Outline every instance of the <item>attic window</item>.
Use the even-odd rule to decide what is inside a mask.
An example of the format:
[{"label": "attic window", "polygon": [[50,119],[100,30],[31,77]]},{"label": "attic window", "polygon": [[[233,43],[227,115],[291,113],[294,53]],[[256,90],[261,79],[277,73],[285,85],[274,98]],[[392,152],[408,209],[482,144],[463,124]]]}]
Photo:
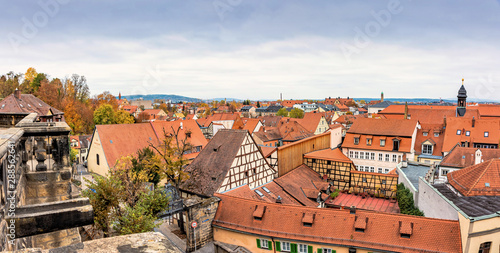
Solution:
[{"label": "attic window", "polygon": [[385,146],[385,139],[381,139],[380,142],[380,146],[383,147]]},{"label": "attic window", "polygon": [[423,132],[423,136],[427,136],[428,134],[428,132]]},{"label": "attic window", "polygon": [[484,137],[489,137],[489,132],[487,131],[484,132]]},{"label": "attic window", "polygon": [[255,190],[255,191],[260,197],[264,197],[263,193],[258,190]]},{"label": "attic window", "polygon": [[372,139],[371,138],[367,138],[366,141],[367,143],[366,144],[370,146],[371,146],[372,142]]},{"label": "attic window", "polygon": [[110,141],[111,145],[113,142],[111,139]]},{"label": "attic window", "polygon": [[490,183],[486,182],[485,185],[485,187],[490,187]]},{"label": "attic window", "polygon": [[466,131],[465,135],[468,136],[470,136],[470,131]]},{"label": "attic window", "polygon": [[434,137],[439,137],[439,132],[435,132],[434,135]]},{"label": "attic window", "polygon": [[312,227],[313,221],[314,223],[314,218],[315,214],[308,213],[304,213],[303,215],[302,222],[304,227]]},{"label": "attic window", "polygon": [[354,140],[354,144],[357,145],[359,144],[359,137],[355,137]]},{"label": "attic window", "polygon": [[212,181],[216,181],[216,177],[212,177]]},{"label": "attic window", "polygon": [[20,104],[19,103],[20,107],[24,107],[22,106],[24,105]]},{"label": "attic window", "polygon": [[29,108],[30,106],[31,108],[30,104],[27,104]]},{"label": "attic window", "polygon": [[459,128],[456,133],[457,135],[461,135],[461,130]]},{"label": "attic window", "polygon": [[254,219],[257,220],[262,220],[264,214],[266,209],[266,207],[262,205],[257,205],[255,208],[255,210],[253,214]]}]

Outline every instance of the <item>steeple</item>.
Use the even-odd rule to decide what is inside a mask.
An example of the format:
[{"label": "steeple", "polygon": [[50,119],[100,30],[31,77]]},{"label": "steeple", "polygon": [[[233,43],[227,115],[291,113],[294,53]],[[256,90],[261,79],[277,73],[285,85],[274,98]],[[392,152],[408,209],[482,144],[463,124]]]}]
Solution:
[{"label": "steeple", "polygon": [[458,97],[457,106],[457,116],[459,116],[461,117],[465,115],[466,109],[466,104],[467,92],[464,86],[464,79],[462,79],[462,84],[458,92],[457,99]]}]

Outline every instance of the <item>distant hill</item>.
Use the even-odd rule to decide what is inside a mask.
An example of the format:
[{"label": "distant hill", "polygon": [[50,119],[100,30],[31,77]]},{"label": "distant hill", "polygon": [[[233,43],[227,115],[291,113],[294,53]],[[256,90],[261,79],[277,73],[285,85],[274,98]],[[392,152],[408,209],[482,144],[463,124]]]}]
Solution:
[{"label": "distant hill", "polygon": [[170,100],[175,103],[180,102],[199,102],[204,100],[198,98],[194,98],[188,97],[178,95],[170,94],[152,94],[148,95],[122,95],[122,98],[126,98],[128,100],[134,100],[142,98],[144,100],[152,100],[159,99]]}]

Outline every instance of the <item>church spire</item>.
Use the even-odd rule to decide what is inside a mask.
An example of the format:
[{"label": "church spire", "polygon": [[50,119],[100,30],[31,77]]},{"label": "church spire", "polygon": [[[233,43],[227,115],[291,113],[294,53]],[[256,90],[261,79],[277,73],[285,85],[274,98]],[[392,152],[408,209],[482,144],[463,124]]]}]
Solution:
[{"label": "church spire", "polygon": [[466,109],[466,104],[467,92],[464,86],[464,80],[462,77],[462,84],[458,92],[457,99],[458,97],[457,104],[457,116],[459,116],[461,117],[465,115]]}]

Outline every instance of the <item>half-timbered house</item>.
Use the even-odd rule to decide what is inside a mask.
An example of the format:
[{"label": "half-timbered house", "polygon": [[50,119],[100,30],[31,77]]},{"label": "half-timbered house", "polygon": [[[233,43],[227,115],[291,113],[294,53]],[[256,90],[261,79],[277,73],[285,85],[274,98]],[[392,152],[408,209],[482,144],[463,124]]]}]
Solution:
[{"label": "half-timbered house", "polygon": [[247,130],[221,129],[207,145],[207,146],[189,166],[186,171],[191,175],[181,186],[181,192],[184,196],[197,195],[203,197],[209,197],[216,193],[220,193],[242,185],[247,185],[252,189],[269,182],[273,180],[276,172],[270,165]]}]

